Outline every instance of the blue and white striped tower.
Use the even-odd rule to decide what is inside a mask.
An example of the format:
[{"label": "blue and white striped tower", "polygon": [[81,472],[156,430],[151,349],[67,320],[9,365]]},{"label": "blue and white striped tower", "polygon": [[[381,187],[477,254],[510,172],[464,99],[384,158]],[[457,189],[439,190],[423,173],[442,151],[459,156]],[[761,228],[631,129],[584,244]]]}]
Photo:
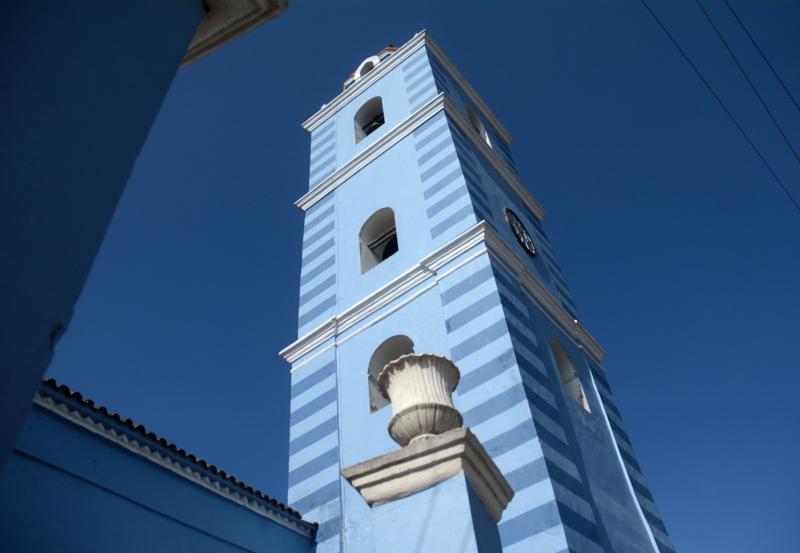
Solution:
[{"label": "blue and white striped tower", "polygon": [[576,310],[542,224],[544,211],[523,183],[509,151],[511,136],[428,35],[422,31],[400,48],[390,47],[365,60],[346,82],[344,91],[303,124],[311,134],[310,190],[296,203],[305,214],[297,341],[281,353],[292,365],[289,479],[289,502],[309,519],[319,521],[318,552],[373,553],[372,532],[395,533],[398,540],[411,540],[426,530],[424,524],[398,522],[395,528],[373,527],[370,508],[340,475],[340,469],[397,449],[385,430],[391,414],[373,381],[379,369],[403,353],[433,353],[451,358],[463,375],[454,396],[455,405],[516,492],[499,525],[504,552],[668,553],[674,550],[634,454],[601,363],[605,351],[576,320]]}]

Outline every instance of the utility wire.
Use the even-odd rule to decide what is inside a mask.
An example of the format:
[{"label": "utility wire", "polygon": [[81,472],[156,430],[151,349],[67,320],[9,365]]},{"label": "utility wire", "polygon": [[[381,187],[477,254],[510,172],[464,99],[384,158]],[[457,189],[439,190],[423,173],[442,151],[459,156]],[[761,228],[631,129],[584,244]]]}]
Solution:
[{"label": "utility wire", "polygon": [[740,26],[772,73],[794,105],[800,113],[800,105],[779,75],[755,40],[734,9],[728,1],[729,0],[723,0],[726,5]]},{"label": "utility wire", "polygon": [[742,75],[766,112],[775,127],[793,154],[798,163],[800,163],[800,156],[788,138],[749,76],[709,14],[700,0],[694,0],[698,6],[733,60]]},{"label": "utility wire", "polygon": [[712,87],[666,27],[651,8],[646,0],[639,0],[658,25],[666,35],[708,90],[763,164],[798,211],[800,211],[800,205],[752,141],[719,96]]}]

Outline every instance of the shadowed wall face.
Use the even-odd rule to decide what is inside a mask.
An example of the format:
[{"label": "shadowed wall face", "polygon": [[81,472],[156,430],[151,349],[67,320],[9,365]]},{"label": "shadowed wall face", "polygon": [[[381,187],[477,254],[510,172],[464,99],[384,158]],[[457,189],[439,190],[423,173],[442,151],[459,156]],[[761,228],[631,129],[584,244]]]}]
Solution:
[{"label": "shadowed wall face", "polygon": [[5,7],[0,30],[0,74],[4,83],[0,108],[0,251],[6,264],[0,274],[0,361],[4,383],[0,397],[0,464],[7,456],[38,384],[52,356],[53,347],[65,329],[130,172],[195,31],[205,12],[199,0],[69,3],[50,1],[32,3],[14,2]]},{"label": "shadowed wall face", "polygon": [[397,501],[374,507],[373,512],[373,526],[363,533],[357,528],[353,529],[349,538],[351,546],[362,550],[389,551],[396,553],[414,553],[422,551],[457,551],[461,553],[502,553],[502,548],[496,525],[462,473],[431,488]]},{"label": "shadowed wall face", "polygon": [[[45,388],[42,392],[47,398],[55,398],[55,403],[40,402],[32,408],[0,475],[0,539],[4,551],[39,553],[58,551],[112,551],[128,553],[151,551],[232,553],[241,551],[303,553],[313,551],[310,524],[277,509],[287,523],[280,523],[258,509],[259,501],[238,501],[225,491],[229,484],[195,464],[192,471],[202,471],[209,484],[191,471],[154,438],[142,447],[149,438],[116,420]],[[122,446],[112,440],[123,435],[129,440]],[[146,456],[156,450],[163,456],[155,460]],[[103,433],[111,427],[117,434]],[[168,458],[173,464],[162,463]]]}]

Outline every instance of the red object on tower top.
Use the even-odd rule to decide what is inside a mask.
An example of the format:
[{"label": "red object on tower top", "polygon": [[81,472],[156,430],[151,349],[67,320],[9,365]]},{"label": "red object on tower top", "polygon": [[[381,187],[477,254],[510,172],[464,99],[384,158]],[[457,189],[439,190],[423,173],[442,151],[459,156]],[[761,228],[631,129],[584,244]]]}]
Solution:
[{"label": "red object on tower top", "polygon": [[346,79],[342,88],[346,89],[369,72],[382,61],[395,52],[398,48],[394,45],[390,44],[374,55],[367,58],[361,62],[357,69],[352,72]]}]

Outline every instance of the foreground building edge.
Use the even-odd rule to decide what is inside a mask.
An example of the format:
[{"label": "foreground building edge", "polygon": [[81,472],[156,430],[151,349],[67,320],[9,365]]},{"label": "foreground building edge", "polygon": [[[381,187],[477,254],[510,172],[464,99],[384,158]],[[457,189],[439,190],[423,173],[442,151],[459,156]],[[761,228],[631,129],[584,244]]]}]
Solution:
[{"label": "foreground building edge", "polygon": [[15,86],[3,88],[3,104],[9,106],[0,135],[6,150],[0,178],[4,224],[0,245],[10,266],[0,277],[0,364],[7,373],[0,397],[0,468],[11,450],[30,406],[30,400],[51,360],[55,346],[68,327],[72,313],[136,159],[178,69],[210,53],[285,11],[287,0],[191,0],[127,2],[114,7],[113,13],[87,5],[48,0],[36,3],[12,2],[2,25],[8,79]]}]

